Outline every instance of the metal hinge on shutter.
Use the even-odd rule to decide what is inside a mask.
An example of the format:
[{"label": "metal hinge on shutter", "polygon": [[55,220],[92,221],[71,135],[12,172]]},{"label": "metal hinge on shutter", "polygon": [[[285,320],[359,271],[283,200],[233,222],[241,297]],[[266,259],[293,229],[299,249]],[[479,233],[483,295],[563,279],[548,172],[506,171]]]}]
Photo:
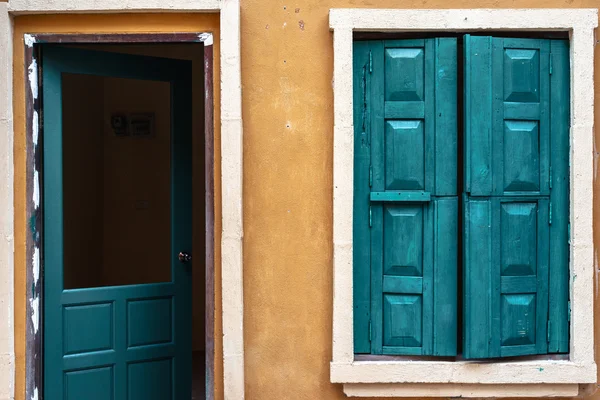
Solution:
[{"label": "metal hinge on shutter", "polygon": [[570,323],[571,319],[571,303],[569,299],[568,304],[568,320]]},{"label": "metal hinge on shutter", "polygon": [[549,188],[552,189],[552,185],[553,175],[552,166],[550,166],[549,171]]},{"label": "metal hinge on shutter", "polygon": [[371,320],[369,320],[369,341],[372,341],[372,327]]},{"label": "metal hinge on shutter", "polygon": [[372,227],[372,206],[369,206],[369,227]]},{"label": "metal hinge on shutter", "polygon": [[370,165],[369,168],[369,187],[372,187],[373,176],[373,172],[372,165]]},{"label": "metal hinge on shutter", "polygon": [[369,55],[369,73],[372,73],[372,53],[370,50]]},{"label": "metal hinge on shutter", "polygon": [[550,53],[549,58],[549,74],[552,75],[553,71],[553,57],[552,53]]},{"label": "metal hinge on shutter", "polygon": [[547,340],[548,344],[550,342],[551,332],[551,322],[549,319],[547,322]]},{"label": "metal hinge on shutter", "polygon": [[552,202],[550,202],[549,205],[549,219],[548,221],[550,226],[552,223]]}]

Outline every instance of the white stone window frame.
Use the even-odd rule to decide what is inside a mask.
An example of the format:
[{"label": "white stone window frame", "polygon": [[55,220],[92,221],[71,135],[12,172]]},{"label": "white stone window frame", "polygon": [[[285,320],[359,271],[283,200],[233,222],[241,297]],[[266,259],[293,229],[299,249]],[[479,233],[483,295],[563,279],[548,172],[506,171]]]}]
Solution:
[{"label": "white stone window frame", "polygon": [[[342,383],[347,396],[433,396],[494,397],[577,396],[581,385],[596,383],[597,373],[594,355],[594,252],[593,231],[594,65],[595,29],[598,24],[598,9],[433,9],[429,10],[389,9],[330,9],[330,28],[333,32],[334,70],[333,247],[333,351],[330,373],[331,383]],[[547,359],[504,361],[407,361],[384,359],[373,361],[356,361],[354,355],[353,322],[353,169],[354,162],[353,93],[353,35],[355,31],[376,32],[398,32],[507,31],[520,32],[543,31],[568,31],[570,43],[570,216],[571,231],[570,254],[570,299],[571,303],[570,348],[568,360]]]}]

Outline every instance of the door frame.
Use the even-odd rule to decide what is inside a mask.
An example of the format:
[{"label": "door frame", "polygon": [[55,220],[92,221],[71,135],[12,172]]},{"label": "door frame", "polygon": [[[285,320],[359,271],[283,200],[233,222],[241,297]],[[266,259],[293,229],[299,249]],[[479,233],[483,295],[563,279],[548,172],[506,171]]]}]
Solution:
[{"label": "door frame", "polygon": [[215,298],[214,275],[215,227],[214,166],[214,90],[213,84],[214,70],[213,47],[213,34],[209,32],[193,33],[103,34],[25,34],[25,63],[27,70],[25,94],[26,114],[26,187],[27,199],[34,199],[26,203],[26,210],[29,232],[26,238],[26,287],[30,288],[33,301],[26,304],[26,313],[32,317],[26,319],[26,398],[44,399],[43,380],[43,341],[44,327],[43,310],[44,264],[42,247],[43,229],[43,208],[41,200],[41,191],[43,187],[43,164],[41,158],[43,152],[39,139],[44,134],[40,119],[41,111],[41,94],[40,44],[58,43],[65,44],[156,44],[203,43],[204,86],[205,94],[204,101],[205,213],[205,375],[207,400],[212,400],[214,396],[214,361],[215,351],[214,342]]}]

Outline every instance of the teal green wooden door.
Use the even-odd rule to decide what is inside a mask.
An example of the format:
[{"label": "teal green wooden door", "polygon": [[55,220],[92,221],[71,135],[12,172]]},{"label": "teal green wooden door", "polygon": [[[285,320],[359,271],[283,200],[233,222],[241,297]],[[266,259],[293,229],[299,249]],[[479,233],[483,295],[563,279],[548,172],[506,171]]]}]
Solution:
[{"label": "teal green wooden door", "polygon": [[355,353],[451,356],[456,354],[457,260],[458,205],[457,194],[457,61],[456,38],[357,42],[354,46],[354,120],[355,132],[354,257]]},{"label": "teal green wooden door", "polygon": [[513,39],[465,36],[465,121],[464,266],[464,358],[484,358],[567,352],[568,336],[568,310],[567,299],[568,277],[568,54],[566,41],[535,39]]},{"label": "teal green wooden door", "polygon": [[[191,265],[178,261],[178,251],[191,251],[192,232],[191,225],[191,68],[190,62],[47,46],[43,48],[43,170],[44,338],[44,397],[49,400],[83,399],[90,400],[190,400],[191,394]],[[171,122],[170,161],[171,237],[170,282],[72,289],[65,289],[63,282],[64,251],[64,217],[63,174],[63,94],[62,80],[65,73],[166,82],[170,85]],[[83,268],[86,262],[85,258],[80,260]],[[89,230],[100,229],[89,225]]]}]

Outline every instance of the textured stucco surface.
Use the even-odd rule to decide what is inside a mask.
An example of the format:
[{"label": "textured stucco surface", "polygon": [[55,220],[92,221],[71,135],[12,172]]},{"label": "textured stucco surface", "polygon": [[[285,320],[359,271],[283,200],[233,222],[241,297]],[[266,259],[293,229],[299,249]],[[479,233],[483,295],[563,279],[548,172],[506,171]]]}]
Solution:
[{"label": "textured stucco surface", "polygon": [[[242,0],[241,5],[244,138],[244,293],[246,399],[344,399],[341,384],[331,384],[328,364],[334,351],[332,345],[333,253],[347,246],[344,239],[334,245],[332,220],[333,154],[334,112],[332,83],[333,73],[333,35],[329,30],[329,8],[458,8],[487,7],[491,8],[598,7],[598,1],[455,1],[451,3],[439,0],[397,1],[344,0],[281,2],[268,5],[259,0]],[[345,119],[350,126],[352,120],[349,114]],[[595,225],[600,214],[595,210]],[[593,151],[590,139],[588,155]],[[598,99],[598,76],[595,93]],[[600,236],[594,232],[596,244]]]},{"label": "textured stucco surface", "polygon": [[[395,0],[307,0],[266,2],[262,0],[241,0],[242,71],[244,132],[243,150],[244,158],[244,248],[239,250],[244,262],[244,309],[245,389],[246,399],[306,399],[341,400],[345,398],[341,384],[330,384],[329,362],[332,356],[332,245],[333,109],[333,41],[328,18],[329,8],[356,7],[448,8],[450,3],[440,0],[409,0],[399,3]],[[65,17],[17,17],[18,39],[25,32],[42,31],[170,30],[177,31],[209,29],[218,25],[218,17],[200,17],[180,15],[167,20],[155,16]],[[17,384],[22,385],[24,374],[22,333],[24,329],[24,264],[25,212],[18,204],[24,197],[24,136],[23,104],[23,66],[15,63],[15,151],[17,222],[16,289],[17,339]],[[599,7],[598,0],[455,0],[451,5],[458,8],[483,7]],[[596,98],[600,98],[600,59],[596,53]],[[217,330],[217,365],[216,384],[220,385],[220,334]],[[594,228],[600,221],[599,200],[594,197]],[[216,126],[216,149],[220,148],[220,129]],[[217,265],[220,265],[220,242],[216,240]],[[217,303],[217,329],[221,326],[219,301]],[[600,231],[594,229],[594,243],[600,243]],[[216,232],[221,232],[220,215],[216,215]],[[21,55],[22,41],[17,39],[16,55]],[[600,189],[594,169],[594,193]],[[594,115],[596,126],[600,121],[600,108]],[[220,286],[220,275],[217,267],[217,290]],[[222,189],[217,178],[217,194]],[[594,332],[599,343],[598,326]],[[221,172],[217,163],[216,177]],[[217,198],[216,211],[221,205]]]}]

